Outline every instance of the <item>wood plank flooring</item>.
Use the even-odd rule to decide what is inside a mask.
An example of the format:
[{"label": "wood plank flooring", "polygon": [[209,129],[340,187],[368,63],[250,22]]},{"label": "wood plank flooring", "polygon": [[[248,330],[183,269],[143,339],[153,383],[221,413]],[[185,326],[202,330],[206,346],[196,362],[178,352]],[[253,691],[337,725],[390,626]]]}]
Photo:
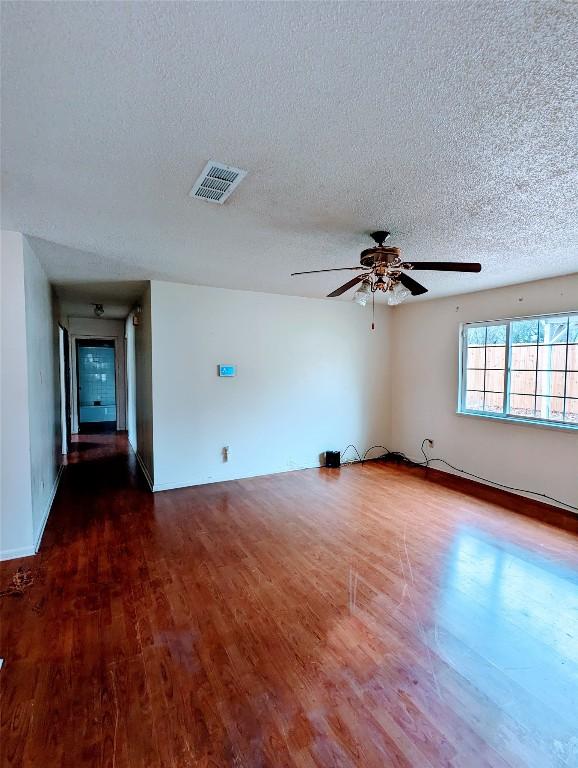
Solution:
[{"label": "wood plank flooring", "polygon": [[0,600],[1,620],[1,765],[22,768],[164,768],[297,766],[301,767],[538,768],[578,766],[578,539],[575,534],[505,509],[497,495],[492,502],[424,479],[424,472],[375,463],[332,470],[309,470],[155,494],[148,493],[123,436],[82,436],[75,442],[38,557],[0,564],[0,588],[5,588],[18,565],[31,569],[34,583],[21,595]]}]

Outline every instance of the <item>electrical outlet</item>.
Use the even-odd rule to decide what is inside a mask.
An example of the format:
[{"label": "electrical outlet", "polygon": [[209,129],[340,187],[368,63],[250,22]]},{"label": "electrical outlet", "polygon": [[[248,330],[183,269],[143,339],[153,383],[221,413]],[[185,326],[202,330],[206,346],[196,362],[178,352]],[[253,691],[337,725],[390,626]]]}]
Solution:
[{"label": "electrical outlet", "polygon": [[222,459],[224,463],[228,462],[229,458],[229,446],[224,446],[222,449]]}]

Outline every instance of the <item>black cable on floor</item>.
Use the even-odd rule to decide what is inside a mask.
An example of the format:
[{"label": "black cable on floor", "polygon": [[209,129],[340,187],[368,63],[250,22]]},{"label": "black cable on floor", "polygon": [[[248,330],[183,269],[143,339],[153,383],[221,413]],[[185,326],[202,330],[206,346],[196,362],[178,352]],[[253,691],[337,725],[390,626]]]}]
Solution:
[{"label": "black cable on floor", "polygon": [[456,467],[446,460],[442,458],[432,458],[427,455],[424,449],[424,445],[428,442],[427,438],[422,441],[420,449],[425,461],[421,462],[414,461],[405,454],[401,452],[390,451],[386,446],[380,445],[376,445],[372,446],[365,451],[362,458],[356,446],[352,444],[348,445],[341,455],[343,456],[349,448],[353,448],[357,456],[357,460],[351,460],[341,464],[359,463],[363,464],[366,460],[368,453],[377,448],[383,449],[385,453],[374,458],[376,459],[393,460],[415,467],[423,467],[427,468],[434,462],[443,464],[455,471],[497,487],[515,492],[527,494],[552,501],[571,510],[578,512],[578,507],[543,493],[515,487],[500,483],[478,475],[462,468]]},{"label": "black cable on floor", "polygon": [[[432,458],[428,457],[424,449],[427,438],[422,441],[420,450],[426,460],[423,462],[417,462],[411,459],[402,453],[393,453],[392,456],[400,457],[400,459],[411,466],[428,468],[432,462],[441,463],[455,471],[465,475],[485,482],[489,484],[503,489],[526,494],[546,499],[578,512],[578,507],[543,493],[515,487],[503,484],[489,479],[455,466],[446,460],[441,458]],[[382,458],[387,459],[387,454]]]},{"label": "black cable on floor", "polygon": [[[363,458],[362,463],[366,460],[367,454],[371,451],[377,448],[381,448],[385,450],[386,454],[386,455],[391,453],[388,448],[382,445],[374,445],[367,449],[363,455]],[[377,457],[375,457],[376,459],[381,458],[381,456]]]},{"label": "black cable on floor", "polygon": [[[349,444],[341,453],[341,460],[346,453],[347,453],[348,449],[353,448],[358,458],[358,462],[363,462],[358,450],[355,445],[351,444]],[[353,463],[357,463],[357,460],[352,460],[344,462],[343,459],[341,462],[343,464]]]}]

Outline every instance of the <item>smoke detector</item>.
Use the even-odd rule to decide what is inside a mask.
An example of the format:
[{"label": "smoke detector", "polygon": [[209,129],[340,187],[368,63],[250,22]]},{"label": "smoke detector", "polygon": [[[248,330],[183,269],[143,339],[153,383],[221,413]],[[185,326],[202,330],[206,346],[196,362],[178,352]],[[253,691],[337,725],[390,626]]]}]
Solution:
[{"label": "smoke detector", "polygon": [[246,171],[214,161],[209,161],[206,165],[190,192],[190,197],[199,198],[207,202],[211,202],[223,204],[246,175]]}]

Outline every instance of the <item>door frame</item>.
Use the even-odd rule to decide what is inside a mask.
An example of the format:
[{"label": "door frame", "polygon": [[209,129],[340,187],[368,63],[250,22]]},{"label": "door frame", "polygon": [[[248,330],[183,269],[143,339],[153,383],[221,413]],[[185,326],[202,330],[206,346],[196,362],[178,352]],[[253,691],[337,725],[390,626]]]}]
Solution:
[{"label": "door frame", "polygon": [[61,418],[61,454],[67,456],[71,442],[71,393],[70,386],[71,382],[70,367],[70,346],[69,333],[66,327],[58,322],[59,344],[59,362],[60,384]]},{"label": "door frame", "polygon": [[71,425],[73,434],[79,434],[80,426],[79,414],[78,369],[78,363],[77,348],[78,342],[112,342],[115,352],[115,389],[116,411],[116,430],[119,431],[119,421],[120,417],[119,406],[119,359],[118,352],[119,340],[117,336],[75,334],[70,336],[70,345],[73,352],[75,364],[70,366],[71,374],[71,387],[76,396],[72,400],[72,414]]}]

